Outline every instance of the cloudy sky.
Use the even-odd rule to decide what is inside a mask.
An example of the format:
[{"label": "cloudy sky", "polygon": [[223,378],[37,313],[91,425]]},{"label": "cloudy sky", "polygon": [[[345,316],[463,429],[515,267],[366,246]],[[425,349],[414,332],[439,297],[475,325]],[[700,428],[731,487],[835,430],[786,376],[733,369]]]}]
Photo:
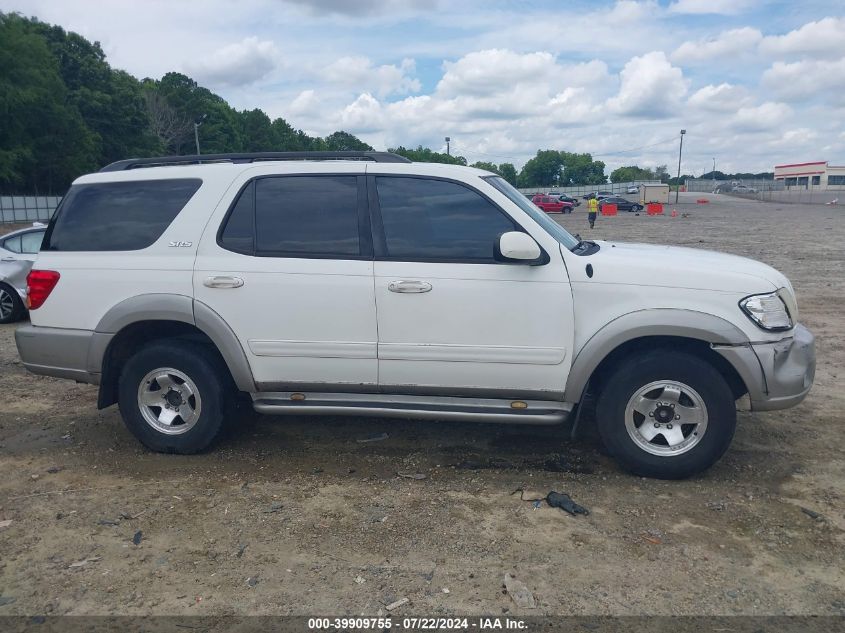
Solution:
[{"label": "cloudy sky", "polygon": [[445,148],[444,136],[451,136],[453,151],[475,160],[522,163],[542,147],[590,153],[614,167],[628,164],[677,166],[678,132],[685,127],[683,173],[701,174],[714,164],[722,171],[769,171],[775,163],[821,160],[845,164],[845,6],[841,1],[681,0],[554,1],[544,0],[240,0],[236,3],[219,0],[0,0],[0,10],[33,15],[101,42],[111,64],[140,77],[158,77],[171,70],[185,72],[241,109],[259,108],[313,134],[323,135],[341,129],[354,133],[379,149],[397,145]]}]

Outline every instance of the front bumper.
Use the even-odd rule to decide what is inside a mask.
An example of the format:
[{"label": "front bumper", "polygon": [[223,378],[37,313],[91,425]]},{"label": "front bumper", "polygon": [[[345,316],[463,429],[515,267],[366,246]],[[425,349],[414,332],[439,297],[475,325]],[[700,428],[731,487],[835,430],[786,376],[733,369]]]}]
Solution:
[{"label": "front bumper", "polygon": [[751,402],[751,409],[755,411],[765,411],[789,408],[800,403],[810,391],[814,380],[816,360],[813,334],[801,324],[797,324],[790,335],[776,342],[754,343],[743,346],[714,346],[714,350],[727,359],[737,371],[745,383]]}]

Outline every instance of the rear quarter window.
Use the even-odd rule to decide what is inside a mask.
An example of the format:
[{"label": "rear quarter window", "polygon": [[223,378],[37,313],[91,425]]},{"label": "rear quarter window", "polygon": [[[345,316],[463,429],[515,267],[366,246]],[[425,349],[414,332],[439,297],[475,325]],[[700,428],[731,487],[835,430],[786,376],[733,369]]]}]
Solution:
[{"label": "rear quarter window", "polygon": [[199,179],[164,179],[158,180],[87,184],[71,186],[47,232],[42,250],[61,251],[129,251],[147,248],[159,238],[200,187],[203,182]]}]

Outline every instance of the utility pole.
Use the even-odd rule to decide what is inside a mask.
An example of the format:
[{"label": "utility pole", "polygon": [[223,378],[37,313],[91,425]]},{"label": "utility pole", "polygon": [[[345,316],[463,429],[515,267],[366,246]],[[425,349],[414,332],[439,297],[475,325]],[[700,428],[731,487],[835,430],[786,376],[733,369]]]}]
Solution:
[{"label": "utility pole", "polygon": [[208,114],[202,114],[199,119],[194,121],[193,125],[194,125],[195,138],[196,150],[197,155],[201,154],[198,133],[198,128],[203,122],[206,118]]},{"label": "utility pole", "polygon": [[447,136],[446,138],[445,136],[446,146],[446,150],[447,156],[450,156],[450,144],[451,138]]},{"label": "utility pole", "polygon": [[716,176],[715,175],[715,158],[714,156],[713,161],[712,178],[714,186],[715,189]]},{"label": "utility pole", "polygon": [[683,137],[687,131],[683,128],[680,132],[679,160],[678,165],[677,185],[676,192],[676,198],[675,203],[678,204],[680,185],[681,168],[681,164],[683,141]]}]

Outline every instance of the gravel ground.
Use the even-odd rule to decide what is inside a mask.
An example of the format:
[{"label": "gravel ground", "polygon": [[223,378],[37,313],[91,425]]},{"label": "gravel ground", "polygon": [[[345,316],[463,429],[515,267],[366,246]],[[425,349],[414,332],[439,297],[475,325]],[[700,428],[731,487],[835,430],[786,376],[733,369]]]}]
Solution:
[{"label": "gravel ground", "polygon": [[[821,206],[773,205],[709,195],[711,204],[681,204],[678,218],[625,215],[601,219],[590,232],[583,209],[556,219],[585,237],[687,245],[752,256],[785,271],[796,287],[804,321],[817,335],[818,368],[815,387],[805,402],[792,410],[752,415],[740,412],[736,439],[724,459],[707,473],[681,483],[646,480],[622,473],[591,436],[571,442],[565,429],[337,418],[265,418],[246,411],[214,450],[197,457],[149,454],[125,431],[116,408],[96,411],[96,388],[27,374],[19,363],[11,325],[0,329],[0,614],[375,614],[393,601],[409,599],[390,614],[764,615],[777,614],[845,615],[843,482],[845,478],[841,433],[844,429],[842,377],[845,363],[845,226],[842,209]],[[551,490],[566,492],[592,512],[575,518],[547,506],[536,508],[510,493],[521,485],[542,495]],[[507,572],[526,584],[536,599],[535,609],[519,608],[501,586]],[[361,443],[384,432],[387,439]]]}]

